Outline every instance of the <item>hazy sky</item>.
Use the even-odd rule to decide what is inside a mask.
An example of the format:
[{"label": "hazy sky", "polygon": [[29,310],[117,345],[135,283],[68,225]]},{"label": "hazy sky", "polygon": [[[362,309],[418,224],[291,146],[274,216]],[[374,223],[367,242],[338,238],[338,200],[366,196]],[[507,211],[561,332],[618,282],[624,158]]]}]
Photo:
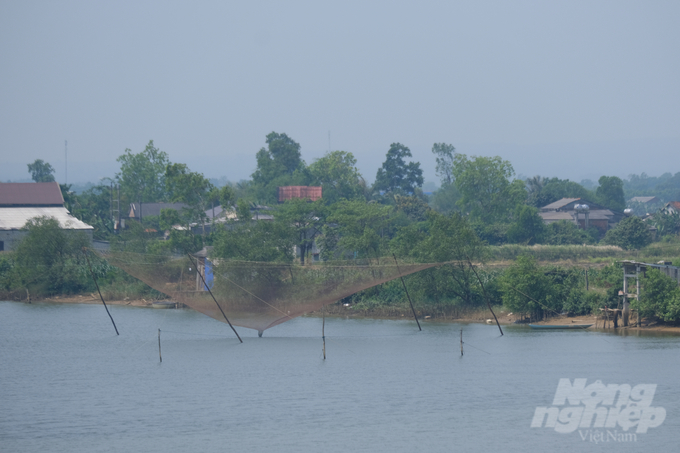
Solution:
[{"label": "hazy sky", "polygon": [[330,148],[353,152],[363,175],[372,182],[392,141],[407,145],[424,170],[426,180],[435,181],[432,143],[448,142],[467,155],[498,155],[510,161],[519,175],[557,176],[574,180],[646,172],[651,175],[680,171],[680,2],[676,1],[331,1],[61,1],[0,0],[0,181],[29,178],[26,164],[38,158],[51,162],[61,183],[64,179],[64,140],[68,140],[68,182],[84,182],[114,175],[119,167],[115,160],[127,147],[139,153],[150,139],[175,162],[181,162],[209,177],[248,178],[256,167],[255,156],[270,131],[285,132],[300,144],[307,164],[323,155]]}]

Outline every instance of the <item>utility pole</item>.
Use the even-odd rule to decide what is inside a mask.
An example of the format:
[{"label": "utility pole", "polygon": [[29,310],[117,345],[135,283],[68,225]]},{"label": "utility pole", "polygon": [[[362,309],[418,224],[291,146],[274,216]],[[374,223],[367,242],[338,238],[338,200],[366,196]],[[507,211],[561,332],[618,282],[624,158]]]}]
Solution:
[{"label": "utility pole", "polygon": [[67,142],[65,139],[65,183],[66,185],[68,181],[67,174],[68,176],[67,169]]}]

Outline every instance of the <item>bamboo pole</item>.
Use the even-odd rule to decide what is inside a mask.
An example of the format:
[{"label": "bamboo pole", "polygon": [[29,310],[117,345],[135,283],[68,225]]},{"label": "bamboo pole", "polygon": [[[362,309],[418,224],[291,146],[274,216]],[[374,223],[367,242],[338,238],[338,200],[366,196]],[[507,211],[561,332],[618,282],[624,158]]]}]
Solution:
[{"label": "bamboo pole", "polygon": [[95,276],[92,269],[90,261],[85,248],[83,248],[83,252],[86,258],[88,265],[88,267],[96,287],[101,300],[111,321],[113,325],[117,335],[119,335],[117,328],[113,319],[110,313],[102,295]]},{"label": "bamboo pole", "polygon": [[482,281],[475,269],[470,259],[466,256],[469,266],[474,273],[477,279],[481,286],[489,309],[493,316],[496,321],[497,325],[502,336],[503,336],[503,332],[498,320],[496,316],[491,307],[488,295],[486,291]]},{"label": "bamboo pole", "polygon": [[197,273],[200,277],[202,281],[204,286],[208,291],[216,304],[218,308],[233,331],[241,343],[243,343],[241,338],[229,320],[219,304],[216,300],[212,292],[206,283],[204,278],[197,266],[192,259],[190,254],[187,254],[192,264],[196,269]]},{"label": "bamboo pole", "polygon": [[159,358],[161,363],[162,363],[161,346],[161,331],[162,330],[158,329],[158,338],[159,354]]},{"label": "bamboo pole", "polygon": [[323,357],[325,361],[326,359],[325,338],[325,306],[322,306],[323,319],[322,322],[322,329],[323,349]]},{"label": "bamboo pole", "polygon": [[[417,318],[417,316],[413,305],[411,299],[404,281],[403,277],[404,276],[400,277],[401,281],[407,296],[415,319],[419,328],[419,331],[422,331],[422,329]],[[393,255],[398,272],[401,274],[395,254],[393,252]]]},{"label": "bamboo pole", "polygon": [[463,329],[461,329],[460,332],[460,344],[461,356],[465,355],[464,354],[463,349]]}]

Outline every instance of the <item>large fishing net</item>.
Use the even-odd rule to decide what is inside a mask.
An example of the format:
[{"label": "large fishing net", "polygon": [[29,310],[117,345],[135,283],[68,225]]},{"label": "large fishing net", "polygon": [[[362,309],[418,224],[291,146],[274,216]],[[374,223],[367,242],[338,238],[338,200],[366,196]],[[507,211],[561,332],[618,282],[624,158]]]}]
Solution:
[{"label": "large fishing net", "polygon": [[357,260],[342,262],[323,262],[306,265],[238,261],[211,259],[199,254],[195,256],[173,257],[117,251],[99,252],[108,262],[170,297],[172,301],[180,302],[219,321],[226,322],[226,316],[233,325],[255,329],[260,332],[301,315],[317,310],[327,304],[333,303],[357,292],[443,263],[404,263],[393,260]]}]

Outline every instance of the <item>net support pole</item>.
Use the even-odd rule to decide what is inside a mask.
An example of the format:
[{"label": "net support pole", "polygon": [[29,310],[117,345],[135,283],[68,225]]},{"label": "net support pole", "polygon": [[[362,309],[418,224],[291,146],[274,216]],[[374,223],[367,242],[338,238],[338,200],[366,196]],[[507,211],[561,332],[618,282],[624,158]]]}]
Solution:
[{"label": "net support pole", "polygon": [[460,332],[460,344],[461,356],[465,355],[464,354],[463,349],[463,329],[461,329]]},{"label": "net support pole", "polygon": [[[408,291],[404,281],[403,276],[400,276],[401,281],[405,291],[411,307],[414,318],[416,321],[420,332],[422,329],[417,318],[417,316]],[[401,274],[395,254],[393,252],[393,256],[399,274]]]},{"label": "net support pole", "polygon": [[325,339],[325,306],[322,306],[322,315],[323,313],[322,322],[322,330],[323,348],[323,357],[325,361],[326,359]]},{"label": "net support pole", "polygon": [[93,272],[89,258],[89,257],[85,248],[83,248],[83,252],[86,258],[88,265],[89,270],[96,287],[101,300],[113,325],[117,335],[119,335],[117,328],[113,319],[110,313],[102,295],[96,278]]},{"label": "net support pole", "polygon": [[162,363],[161,346],[161,331],[159,327],[158,332],[158,337],[159,355],[160,363]]},{"label": "net support pole", "polygon": [[492,309],[489,298],[482,281],[475,269],[469,257],[466,257],[470,268],[475,275],[483,291],[488,307],[494,318],[499,329],[501,336],[504,336],[502,329],[498,320],[495,314]]},{"label": "net support pole", "polygon": [[208,291],[216,304],[218,308],[233,331],[241,343],[243,343],[241,338],[229,320],[219,304],[216,300],[212,292],[206,283],[204,278],[197,266],[192,259],[190,254],[187,254],[192,264],[196,269],[198,275],[199,275],[204,286]]}]

